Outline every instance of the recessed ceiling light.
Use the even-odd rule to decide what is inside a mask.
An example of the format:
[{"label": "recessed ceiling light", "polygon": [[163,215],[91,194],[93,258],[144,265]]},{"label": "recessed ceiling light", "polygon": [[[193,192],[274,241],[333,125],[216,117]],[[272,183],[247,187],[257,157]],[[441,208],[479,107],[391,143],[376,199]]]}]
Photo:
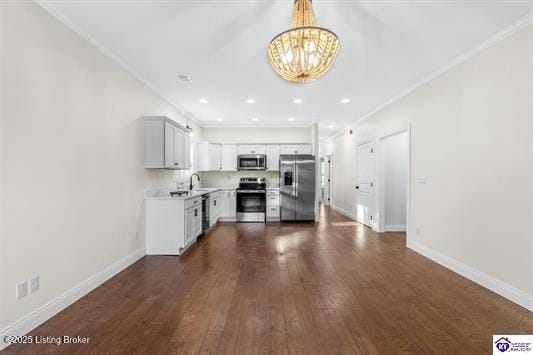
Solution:
[{"label": "recessed ceiling light", "polygon": [[223,119],[222,118],[218,118],[215,120],[219,121],[223,121]]},{"label": "recessed ceiling light", "polygon": [[332,129],[336,127],[332,124],[331,124],[327,126],[329,127],[327,128]]},{"label": "recessed ceiling light", "polygon": [[298,98],[293,101],[295,104],[299,104],[303,103],[303,100]]},{"label": "recessed ceiling light", "polygon": [[344,104],[350,103],[350,99],[346,98],[344,99],[343,99],[340,101],[343,105]]},{"label": "recessed ceiling light", "polygon": [[246,100],[246,103],[250,104],[254,104],[255,102],[255,100],[251,98],[250,98]]},{"label": "recessed ceiling light", "polygon": [[293,117],[289,117],[288,119],[289,121],[293,121],[296,119]]},{"label": "recessed ceiling light", "polygon": [[202,98],[198,101],[203,104],[207,104],[208,102],[209,101],[205,98]]},{"label": "recessed ceiling light", "polygon": [[252,119],[253,121],[257,121],[260,119],[257,117],[253,117]]}]

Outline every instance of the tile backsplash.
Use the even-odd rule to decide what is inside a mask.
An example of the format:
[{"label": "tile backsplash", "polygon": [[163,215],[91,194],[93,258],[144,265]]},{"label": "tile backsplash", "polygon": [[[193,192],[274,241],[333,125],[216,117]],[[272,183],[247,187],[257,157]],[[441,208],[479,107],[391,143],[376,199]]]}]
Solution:
[{"label": "tile backsplash", "polygon": [[267,187],[279,187],[279,172],[253,171],[238,171],[236,172],[208,172],[200,173],[201,179],[200,183],[202,187],[221,187],[233,188],[238,187],[240,177],[265,177],[266,181]]}]

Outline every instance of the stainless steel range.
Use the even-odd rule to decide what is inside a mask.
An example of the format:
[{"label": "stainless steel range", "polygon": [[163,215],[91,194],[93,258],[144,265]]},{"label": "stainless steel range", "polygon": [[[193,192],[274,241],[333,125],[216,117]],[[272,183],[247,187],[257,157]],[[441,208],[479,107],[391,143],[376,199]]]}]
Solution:
[{"label": "stainless steel range", "polygon": [[252,178],[241,178],[240,181],[236,196],[237,202],[237,222],[266,222],[266,182],[265,178],[257,177]]}]

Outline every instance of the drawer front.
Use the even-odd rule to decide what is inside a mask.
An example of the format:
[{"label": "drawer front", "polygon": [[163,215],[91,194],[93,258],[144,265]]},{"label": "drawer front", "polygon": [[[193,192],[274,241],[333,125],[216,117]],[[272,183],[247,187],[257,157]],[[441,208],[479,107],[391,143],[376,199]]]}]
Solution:
[{"label": "drawer front", "polygon": [[267,207],[267,209],[266,214],[267,218],[280,218],[280,211],[279,206],[276,206],[272,207]]},{"label": "drawer front", "polygon": [[187,209],[191,207],[201,205],[202,200],[201,197],[197,197],[192,199],[186,200],[185,205],[185,209]]},{"label": "drawer front", "polygon": [[267,196],[267,202],[266,200],[267,207],[275,206],[279,206],[280,202],[279,200],[279,196]]},{"label": "drawer front", "polygon": [[267,190],[267,196],[279,196],[279,190]]}]

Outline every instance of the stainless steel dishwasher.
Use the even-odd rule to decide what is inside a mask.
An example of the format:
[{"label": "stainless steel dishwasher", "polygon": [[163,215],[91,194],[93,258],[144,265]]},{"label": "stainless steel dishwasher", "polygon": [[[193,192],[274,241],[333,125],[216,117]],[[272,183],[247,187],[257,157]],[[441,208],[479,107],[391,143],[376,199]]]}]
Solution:
[{"label": "stainless steel dishwasher", "polygon": [[202,195],[202,234],[203,234],[209,229],[210,221],[210,196],[209,194],[206,194]]}]

